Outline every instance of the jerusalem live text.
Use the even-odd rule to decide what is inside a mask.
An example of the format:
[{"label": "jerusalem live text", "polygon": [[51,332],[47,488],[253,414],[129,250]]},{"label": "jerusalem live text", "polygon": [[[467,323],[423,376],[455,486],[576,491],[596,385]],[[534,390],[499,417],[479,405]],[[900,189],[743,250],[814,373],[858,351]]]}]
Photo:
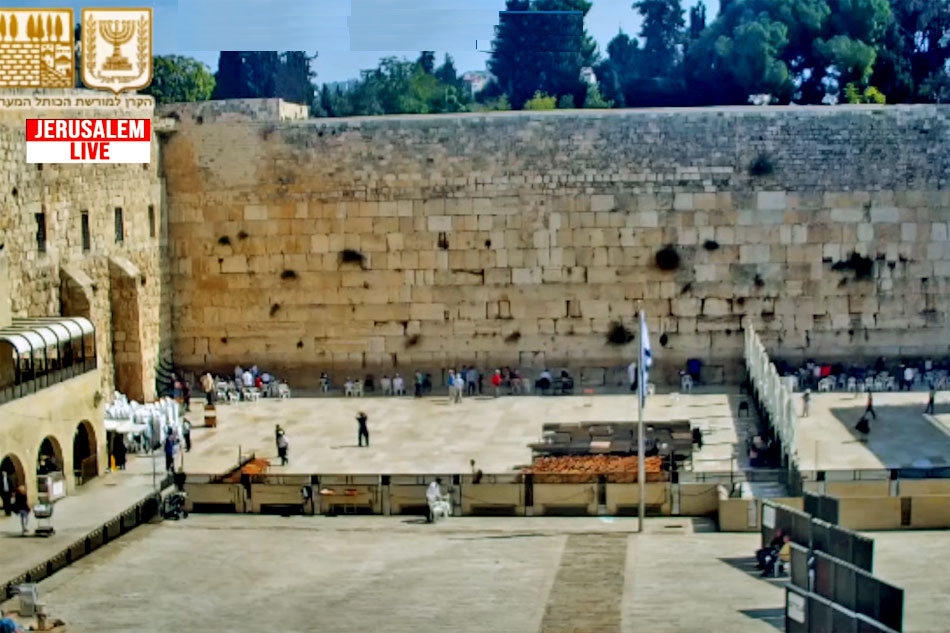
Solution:
[{"label": "jerusalem live text", "polygon": [[151,156],[151,119],[27,119],[26,124],[26,163],[149,163]]}]

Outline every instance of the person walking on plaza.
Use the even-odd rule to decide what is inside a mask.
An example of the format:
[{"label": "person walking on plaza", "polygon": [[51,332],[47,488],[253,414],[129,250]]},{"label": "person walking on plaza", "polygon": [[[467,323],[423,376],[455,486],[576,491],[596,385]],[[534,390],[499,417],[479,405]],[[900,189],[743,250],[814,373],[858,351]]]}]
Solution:
[{"label": "person walking on plaza", "polygon": [[165,439],[164,448],[166,463],[166,471],[170,472],[174,472],[174,456],[176,439],[173,434],[167,434]]},{"label": "person walking on plaza", "polygon": [[185,445],[186,452],[190,452],[191,446],[191,424],[189,420],[185,418],[182,425],[182,433]]},{"label": "person walking on plaza", "polygon": [[13,509],[18,515],[21,522],[22,534],[26,535],[28,531],[28,526],[31,509],[28,503],[25,486],[19,485],[16,490],[13,503]]},{"label": "person walking on plaza", "polygon": [[289,461],[288,455],[289,445],[285,432],[281,431],[277,439],[277,443],[278,455],[281,461],[281,466],[288,465]]},{"label": "person walking on plaza", "polygon": [[467,395],[472,396],[476,395],[477,389],[478,372],[473,366],[468,368],[465,376],[466,382]]},{"label": "person walking on plaza", "polygon": [[12,500],[14,492],[14,485],[12,476],[7,471],[2,471],[0,474],[0,499],[2,499],[5,515],[9,517],[13,513],[12,504]]},{"label": "person walking on plaza", "polygon": [[360,411],[356,418],[358,425],[358,444],[361,448],[363,445],[363,441],[365,438],[365,446],[369,448],[369,433],[367,425],[368,416],[362,411]]},{"label": "person walking on plaza", "polygon": [[455,374],[455,403],[462,403],[462,398],[465,388],[465,381],[461,372]]},{"label": "person walking on plaza", "polygon": [[802,417],[809,417],[809,409],[811,394],[811,389],[806,389],[802,397],[803,405],[803,410]]},{"label": "person walking on plaza", "polygon": [[866,409],[862,417],[873,416],[876,421],[876,413],[873,406],[873,396],[872,392],[868,389],[868,395]]},{"label": "person walking on plaza", "polygon": [[414,397],[418,398],[422,397],[423,391],[424,378],[422,372],[417,370],[414,376]]},{"label": "person walking on plaza", "polygon": [[206,401],[207,405],[212,405],[214,401],[215,384],[214,379],[210,372],[207,372],[201,377],[200,382],[202,389],[205,393]]},{"label": "person walking on plaza", "polygon": [[935,383],[931,380],[929,384],[929,391],[928,402],[926,407],[924,413],[934,415],[935,395]]},{"label": "person walking on plaza", "polygon": [[448,391],[449,402],[455,402],[455,374],[454,370],[450,369],[448,373],[446,384]]}]

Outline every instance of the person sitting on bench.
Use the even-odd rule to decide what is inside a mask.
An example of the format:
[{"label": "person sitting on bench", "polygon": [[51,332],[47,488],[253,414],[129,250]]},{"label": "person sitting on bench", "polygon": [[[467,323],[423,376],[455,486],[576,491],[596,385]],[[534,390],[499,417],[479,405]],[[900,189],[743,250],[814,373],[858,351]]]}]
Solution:
[{"label": "person sitting on bench", "polygon": [[570,394],[573,390],[574,383],[573,379],[565,369],[561,371],[560,379],[561,393],[564,394]]},{"label": "person sitting on bench", "polygon": [[783,529],[778,529],[767,546],[756,551],[757,565],[757,569],[765,569],[767,558],[782,546],[784,542],[785,535]]},{"label": "person sitting on bench", "polygon": [[552,377],[551,373],[548,369],[544,369],[539,376],[539,377],[535,384],[535,390],[538,391],[544,392],[550,389],[552,385]]},{"label": "person sitting on bench", "polygon": [[775,576],[779,563],[786,565],[790,562],[791,550],[790,544],[791,540],[789,536],[785,535],[781,545],[778,549],[773,549],[769,555],[767,555],[765,562],[765,567],[761,576]]}]

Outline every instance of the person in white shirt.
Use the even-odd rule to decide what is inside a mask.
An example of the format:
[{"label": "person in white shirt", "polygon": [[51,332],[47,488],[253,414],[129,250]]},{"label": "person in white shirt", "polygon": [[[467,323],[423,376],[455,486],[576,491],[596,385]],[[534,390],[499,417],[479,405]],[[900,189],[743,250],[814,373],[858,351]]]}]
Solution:
[{"label": "person in white shirt", "polygon": [[455,402],[459,403],[462,401],[462,397],[465,387],[465,381],[461,373],[456,373],[454,381],[454,386]]},{"label": "person in white shirt", "polygon": [[383,395],[392,395],[392,381],[388,376],[384,375],[381,379],[380,383]]},{"label": "person in white shirt", "polygon": [[447,382],[449,401],[451,402],[455,402],[455,389],[456,391],[455,382],[455,371],[450,369],[448,372]]},{"label": "person in white shirt", "polygon": [[905,384],[908,391],[912,389],[914,378],[914,369],[909,365],[904,368],[903,379]]},{"label": "person in white shirt", "polygon": [[427,522],[433,522],[434,520],[433,506],[442,500],[441,483],[441,478],[436,478],[436,480],[430,483],[426,492],[426,496],[429,510],[428,511]]},{"label": "person in white shirt", "polygon": [[249,370],[245,370],[243,374],[243,383],[245,387],[250,388],[254,386],[254,376]]},{"label": "person in white shirt", "polygon": [[348,377],[344,383],[344,395],[347,397],[354,395],[354,385],[353,381]]},{"label": "person in white shirt", "polygon": [[404,381],[400,374],[396,374],[392,381],[394,395],[405,395]]}]

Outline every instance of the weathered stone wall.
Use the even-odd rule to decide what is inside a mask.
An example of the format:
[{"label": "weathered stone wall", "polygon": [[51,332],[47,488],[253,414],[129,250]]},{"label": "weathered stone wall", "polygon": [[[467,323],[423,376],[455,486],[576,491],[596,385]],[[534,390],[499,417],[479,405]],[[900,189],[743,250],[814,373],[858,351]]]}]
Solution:
[{"label": "weathered stone wall", "polygon": [[[0,110],[0,242],[8,261],[9,300],[13,317],[68,315],[88,316],[95,324],[103,395],[111,394],[114,385],[112,280],[109,258],[126,258],[138,272],[136,299],[141,326],[140,382],[139,397],[153,398],[155,367],[161,348],[171,352],[169,272],[162,254],[167,230],[159,162],[159,144],[153,135],[152,163],[146,165],[38,165],[25,163],[25,118],[89,118],[151,117],[151,110],[118,111],[114,109],[24,110]],[[38,250],[36,213],[46,213],[46,253]],[[88,212],[91,243],[89,250],[83,250],[81,213]],[[122,242],[116,242],[115,207],[123,209],[124,236]],[[90,91],[67,91],[58,95],[99,97],[102,93]],[[153,206],[154,236],[149,221],[149,206]]]},{"label": "weathered stone wall", "polygon": [[[174,272],[175,361],[197,367],[251,362],[313,378],[321,368],[381,372],[396,366],[406,370],[475,362],[479,365],[602,367],[624,364],[635,355],[635,344],[613,347],[604,338],[613,320],[635,330],[635,312],[646,310],[660,368],[669,371],[695,356],[734,375],[742,355],[742,319],[753,318],[769,348],[780,355],[853,358],[883,354],[939,354],[948,351],[948,281],[950,277],[950,107],[914,107],[769,108],[523,113],[275,122],[181,117],[181,128],[163,145]],[[867,277],[833,267],[855,252],[872,260]],[[681,261],[675,270],[659,270],[655,255],[666,245],[674,245]],[[341,261],[344,248],[362,252],[365,266]]]}]

